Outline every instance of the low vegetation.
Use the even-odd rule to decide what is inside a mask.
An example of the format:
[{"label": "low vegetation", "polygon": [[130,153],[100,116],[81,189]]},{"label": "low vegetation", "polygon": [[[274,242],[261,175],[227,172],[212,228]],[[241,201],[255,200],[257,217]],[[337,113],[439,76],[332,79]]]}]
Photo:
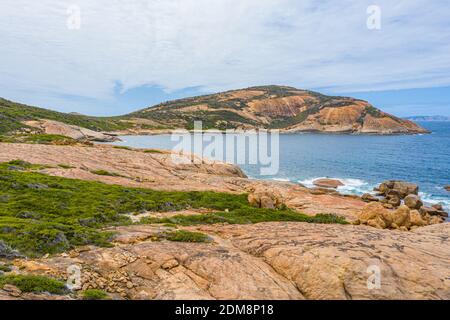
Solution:
[{"label": "low vegetation", "polygon": [[6,273],[11,271],[11,267],[8,265],[0,265],[0,270],[1,272],[5,272]]},{"label": "low vegetation", "polygon": [[188,242],[197,243],[206,242],[210,242],[210,240],[208,236],[202,233],[197,232],[193,232],[185,230],[177,230],[173,231],[170,231],[165,233],[163,236],[166,240],[178,242]]},{"label": "low vegetation", "polygon": [[115,173],[104,170],[92,170],[94,171],[89,171],[92,173],[97,175],[106,176],[119,177],[123,177],[122,175]]},{"label": "low vegetation", "polygon": [[65,169],[72,169],[76,167],[70,165],[64,164],[58,164],[58,167]]},{"label": "low vegetation", "polygon": [[40,293],[47,292],[53,294],[63,294],[67,292],[67,289],[64,283],[55,279],[42,276],[30,275],[16,275],[11,274],[7,275],[0,276],[0,288],[7,284],[13,285],[20,289],[22,292],[29,293]]},{"label": "low vegetation", "polygon": [[11,143],[19,143],[36,144],[59,145],[74,145],[80,143],[80,142],[72,138],[60,135],[46,134],[18,134],[14,135],[10,135],[0,136],[0,142]]},{"label": "low vegetation", "polygon": [[[143,223],[170,223],[178,225],[187,225],[221,223],[254,223],[268,221],[299,221],[321,223],[344,223],[344,219],[329,215],[318,215],[313,218],[287,209],[277,210],[259,209],[251,207],[245,194],[238,195],[210,192],[168,192],[111,185],[91,181],[87,181],[51,176],[36,171],[47,166],[32,164],[19,160],[0,164],[0,240],[20,254],[32,257],[63,252],[71,249],[76,246],[85,245],[109,246],[113,233],[102,230],[106,227],[132,224],[128,214],[150,212],[163,212],[205,208],[218,212],[199,216],[178,216],[162,219],[144,218]],[[177,232],[168,236],[172,239],[202,239],[201,235]]]},{"label": "low vegetation", "polygon": [[110,297],[105,291],[97,289],[88,289],[84,291],[83,291],[81,295],[82,299],[85,300],[108,300],[112,299]]},{"label": "low vegetation", "polygon": [[161,154],[165,153],[161,151],[156,149],[147,149],[142,152],[146,153]]},{"label": "low vegetation", "polygon": [[223,223],[234,224],[249,224],[265,222],[272,222],[276,221],[280,222],[285,221],[301,222],[325,224],[331,223],[344,224],[348,224],[344,218],[331,214],[318,214],[314,216],[309,216],[287,209],[283,210],[259,209],[249,207],[247,208],[242,208],[227,212],[220,212],[198,215],[191,215],[187,216],[183,215],[178,215],[167,218],[160,218],[146,217],[141,219],[141,223],[158,223],[172,225],[190,226],[194,225],[213,224]]}]

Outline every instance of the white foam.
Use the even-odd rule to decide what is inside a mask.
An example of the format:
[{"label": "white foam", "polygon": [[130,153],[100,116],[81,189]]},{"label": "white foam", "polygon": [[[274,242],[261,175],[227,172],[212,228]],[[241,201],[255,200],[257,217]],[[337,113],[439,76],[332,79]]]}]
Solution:
[{"label": "white foam", "polygon": [[446,211],[450,211],[450,199],[442,197],[437,196],[433,196],[429,194],[423,192],[419,192],[419,196],[420,196],[424,203],[430,205],[441,204]]},{"label": "white foam", "polygon": [[360,194],[369,193],[373,192],[374,185],[372,185],[365,181],[360,179],[348,178],[341,178],[319,177],[312,178],[298,181],[300,183],[309,188],[315,187],[313,181],[320,179],[333,179],[341,181],[345,186],[339,186],[337,190],[344,194]]},{"label": "white foam", "polygon": [[282,182],[290,182],[291,180],[287,178],[274,178],[271,180]]}]

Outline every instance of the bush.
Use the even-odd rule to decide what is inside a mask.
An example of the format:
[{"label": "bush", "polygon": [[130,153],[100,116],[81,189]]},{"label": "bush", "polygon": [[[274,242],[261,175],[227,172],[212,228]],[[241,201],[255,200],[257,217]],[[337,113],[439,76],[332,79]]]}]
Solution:
[{"label": "bush", "polygon": [[184,230],[175,230],[177,231],[172,231],[164,233],[164,238],[170,241],[181,242],[192,242],[196,243],[205,242],[209,242],[210,240],[208,236],[202,233],[196,232],[192,232]]},{"label": "bush", "polygon": [[74,166],[63,164],[58,164],[58,167],[65,169],[70,169],[75,168]]},{"label": "bush", "polygon": [[123,177],[120,174],[114,173],[104,170],[94,170],[90,172],[97,175],[105,176],[120,177]]},{"label": "bush", "polygon": [[185,215],[178,215],[168,218],[157,219],[159,218],[146,217],[141,220],[141,223],[155,223],[170,224],[186,226],[206,224],[217,224],[221,223],[238,224],[248,224],[265,222],[284,221],[316,223],[327,223],[348,224],[344,218],[331,214],[319,214],[315,216],[309,216],[288,209],[284,210],[259,209],[253,208],[242,208],[227,212],[219,212],[208,214],[184,216]]},{"label": "bush", "polygon": [[163,152],[159,150],[153,149],[147,149],[142,152],[146,153],[161,154],[163,154]]},{"label": "bush", "polygon": [[50,278],[42,276],[28,275],[5,275],[0,277],[0,288],[6,284],[17,286],[21,291],[26,293],[30,292],[37,293],[47,292],[53,294],[63,294],[67,292],[67,288],[63,282]]},{"label": "bush", "polygon": [[6,265],[2,265],[4,264],[0,265],[0,271],[2,272],[6,272],[4,273],[9,272],[12,270],[10,266]]},{"label": "bush", "polygon": [[101,290],[97,289],[88,289],[82,292],[82,299],[85,300],[109,300],[110,298],[110,296],[105,292]]}]

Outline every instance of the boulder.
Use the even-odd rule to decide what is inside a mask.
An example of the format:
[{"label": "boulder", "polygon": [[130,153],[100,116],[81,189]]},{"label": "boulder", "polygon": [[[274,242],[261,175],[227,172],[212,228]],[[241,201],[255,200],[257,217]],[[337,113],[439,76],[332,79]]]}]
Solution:
[{"label": "boulder", "polygon": [[366,193],[362,195],[361,198],[364,202],[376,202],[380,201],[379,199],[371,194],[367,193]]},{"label": "boulder", "polygon": [[394,190],[390,190],[386,195],[387,203],[393,206],[394,207],[399,207],[401,203],[401,197],[398,192]]},{"label": "boulder", "polygon": [[442,211],[443,209],[442,205],[440,204],[435,204],[431,206],[433,207],[432,208],[436,209],[437,210]]},{"label": "boulder", "polygon": [[281,208],[285,205],[282,196],[278,190],[275,189],[259,188],[248,194],[248,202],[253,206],[259,208],[272,209]]},{"label": "boulder", "polygon": [[407,195],[412,194],[418,195],[419,187],[415,184],[402,181],[392,180],[382,182],[378,188],[379,192],[385,195],[386,195],[391,191],[395,191],[401,199],[405,198]]},{"label": "boulder", "polygon": [[423,202],[421,200],[419,196],[413,194],[409,194],[411,195],[406,196],[404,200],[405,205],[409,208],[412,209],[419,209],[423,206]]},{"label": "boulder", "polygon": [[426,215],[427,214],[431,216],[437,216],[441,217],[446,218],[448,217],[448,213],[442,210],[439,210],[433,207],[430,207],[424,206],[420,208],[420,211],[422,215]]},{"label": "boulder", "polygon": [[403,205],[396,210],[391,214],[392,218],[392,222],[391,227],[395,229],[400,229],[403,227],[407,229],[411,228],[410,214],[410,210],[407,206]]},{"label": "boulder", "polygon": [[440,224],[444,222],[444,218],[443,218],[439,216],[432,216],[429,220],[429,224],[431,225]]},{"label": "boulder", "polygon": [[344,185],[341,181],[334,179],[318,179],[313,182],[313,184],[316,186],[326,188],[333,188],[335,189],[339,187],[340,186],[344,186]]},{"label": "boulder", "polygon": [[360,213],[358,217],[358,223],[368,225],[380,229],[385,229],[390,227],[392,222],[392,218],[391,213],[388,209],[384,208],[382,204],[378,202],[371,202],[364,207]]}]

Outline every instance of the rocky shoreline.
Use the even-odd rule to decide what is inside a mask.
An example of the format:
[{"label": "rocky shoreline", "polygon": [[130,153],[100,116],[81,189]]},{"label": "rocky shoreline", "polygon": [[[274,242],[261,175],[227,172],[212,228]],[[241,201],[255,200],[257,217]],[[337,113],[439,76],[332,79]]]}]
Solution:
[{"label": "rocky shoreline", "polygon": [[[77,247],[67,252],[35,259],[16,257],[0,261],[0,267],[8,265],[12,273],[42,275],[67,281],[67,268],[72,265],[80,266],[82,273],[79,292],[91,289],[104,290],[112,299],[450,299],[450,247],[445,244],[450,235],[450,224],[441,222],[444,215],[442,208],[430,208],[423,206],[417,196],[418,186],[396,181],[387,181],[378,188],[380,195],[350,196],[342,195],[334,189],[321,187],[310,189],[297,184],[269,181],[250,180],[237,166],[211,161],[179,165],[172,164],[170,152],[161,150],[148,152],[144,149],[119,148],[107,145],[85,146],[64,146],[0,143],[0,163],[18,159],[36,164],[48,165],[39,171],[52,176],[101,182],[112,185],[171,191],[211,191],[235,194],[248,194],[248,202],[256,207],[266,209],[288,208],[312,216],[326,213],[345,218],[350,224],[325,224],[275,221],[271,222],[240,224],[223,223],[187,226],[179,225],[177,229],[206,234],[208,241],[200,243],[173,242],[161,239],[161,235],[171,231],[174,227],[151,223],[110,228],[116,233],[111,249],[92,246]],[[48,294],[26,293],[11,285],[5,285],[0,291],[0,299],[77,299],[77,294]],[[381,287],[374,290],[367,287],[367,269],[375,264],[381,271]],[[159,217],[169,217],[178,214],[189,216],[207,214],[201,210],[158,213]],[[134,218],[138,219],[154,215],[150,211]],[[111,172],[111,175],[100,175],[92,172]]]}]

